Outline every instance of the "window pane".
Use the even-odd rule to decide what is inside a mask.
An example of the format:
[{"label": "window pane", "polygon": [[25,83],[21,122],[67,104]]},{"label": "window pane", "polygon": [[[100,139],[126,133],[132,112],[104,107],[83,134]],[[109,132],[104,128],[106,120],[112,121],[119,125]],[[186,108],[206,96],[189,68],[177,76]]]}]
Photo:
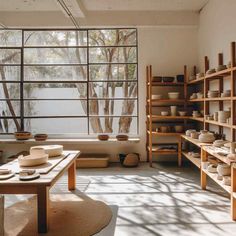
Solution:
[{"label": "window pane", "polygon": [[0,64],[20,64],[21,58],[20,50],[16,49],[0,49]]},{"label": "window pane", "polygon": [[9,100],[8,102],[4,101],[0,101],[0,117],[11,117],[20,116],[20,102],[18,101],[13,101]]},{"label": "window pane", "polygon": [[105,30],[89,30],[89,45],[92,46],[102,46],[106,45],[110,46],[115,45],[113,46],[120,45],[135,45],[136,43],[136,30],[134,29],[116,29],[112,30],[108,29],[103,29]]},{"label": "window pane", "polygon": [[85,99],[87,96],[87,84],[85,83],[33,83],[24,83],[24,98],[45,99]]},{"label": "window pane", "polygon": [[16,81],[20,81],[20,76],[21,72],[20,70],[20,66],[3,66],[1,67],[0,68],[0,73],[1,71],[0,78],[0,82],[5,80]]},{"label": "window pane", "polygon": [[107,64],[109,65],[91,65],[89,66],[90,80],[136,80],[137,78],[137,65],[135,64],[121,64],[113,65]]},{"label": "window pane", "polygon": [[38,133],[57,134],[87,134],[88,130],[87,124],[88,126],[87,118],[49,118],[47,119],[25,119],[25,129],[32,132],[33,133]]},{"label": "window pane", "polygon": [[0,30],[0,46],[6,47],[15,46],[21,46],[22,44],[22,31],[20,30]]},{"label": "window pane", "polygon": [[77,81],[85,81],[87,78],[87,66],[25,66],[24,69],[24,77],[25,81],[32,81],[36,80],[41,81],[61,81],[59,80],[68,81],[74,80]]},{"label": "window pane", "polygon": [[79,31],[73,30],[75,31],[25,31],[24,34],[25,42],[24,40],[25,46],[86,46],[87,44],[87,31]]},{"label": "window pane", "polygon": [[116,134],[120,133],[137,134],[137,118],[135,117],[129,117],[111,118],[112,117],[107,118],[97,117],[93,117],[95,118],[90,118],[90,132],[93,133],[111,133]]},{"label": "window pane", "polygon": [[90,109],[90,115],[113,115],[117,116],[124,115],[132,115],[136,116],[137,114],[137,100],[90,100],[89,105]]},{"label": "window pane", "polygon": [[20,120],[18,119],[6,119],[0,118],[0,133],[13,133],[17,131],[17,124],[20,124]]},{"label": "window pane", "polygon": [[89,57],[90,63],[136,63],[137,59],[136,52],[136,47],[105,47],[102,48],[90,48],[89,51]]},{"label": "window pane", "polygon": [[32,117],[37,116],[85,116],[87,112],[87,103],[82,101],[73,101],[69,100],[69,101],[64,100],[60,101],[55,101],[51,100],[45,101],[36,100],[32,101],[25,101],[24,104],[24,115]]},{"label": "window pane", "polygon": [[20,84],[16,83],[0,83],[0,99],[20,99]]},{"label": "window pane", "polygon": [[90,82],[89,84],[90,90],[89,88],[90,94],[90,98],[133,98],[137,97],[137,83],[135,82]]},{"label": "window pane", "polygon": [[24,51],[24,63],[29,64],[74,64],[86,64],[87,62],[87,49],[85,48],[25,48]]}]

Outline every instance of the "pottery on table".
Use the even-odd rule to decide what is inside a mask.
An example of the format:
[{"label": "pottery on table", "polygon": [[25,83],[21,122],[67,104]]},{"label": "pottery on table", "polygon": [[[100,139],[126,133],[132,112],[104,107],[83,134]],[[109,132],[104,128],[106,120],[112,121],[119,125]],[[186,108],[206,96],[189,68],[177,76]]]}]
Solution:
[{"label": "pottery on table", "polygon": [[198,139],[200,134],[199,132],[191,132],[190,137],[194,139]]},{"label": "pottery on table", "polygon": [[174,126],[175,132],[180,133],[184,132],[183,131],[183,126],[181,125],[176,125]]},{"label": "pottery on table", "polygon": [[170,77],[169,75],[169,77],[167,76],[162,78],[163,82],[170,83],[168,82],[173,82],[175,78],[174,77]]},{"label": "pottery on table", "polygon": [[177,114],[177,106],[170,106],[171,114],[171,116],[176,116]]},{"label": "pottery on table", "polygon": [[109,139],[109,135],[105,134],[100,134],[96,137],[101,141],[107,141]]},{"label": "pottery on table", "polygon": [[153,100],[157,100],[162,98],[162,95],[160,94],[156,94],[154,95],[153,93],[152,98]]},{"label": "pottery on table", "polygon": [[31,154],[26,156],[20,155],[18,158],[19,165],[25,167],[29,167],[41,165],[47,163],[48,159],[49,154],[48,156],[48,154],[41,155]]},{"label": "pottery on table", "polygon": [[199,141],[203,143],[213,143],[211,142],[215,141],[215,137],[213,133],[203,130],[203,132],[202,130],[199,136]]},{"label": "pottery on table", "polygon": [[221,164],[218,164],[217,169],[218,174],[222,176],[226,176],[231,174],[231,167],[228,165],[223,163],[219,163]]},{"label": "pottery on table", "polygon": [[179,99],[179,97],[180,93],[178,92],[168,92],[168,95],[169,99]]},{"label": "pottery on table", "polygon": [[223,140],[216,140],[213,142],[213,146],[218,147],[220,147],[225,146],[223,145],[229,141]]},{"label": "pottery on table", "polygon": [[196,130],[192,129],[188,129],[190,130],[186,130],[185,135],[186,133],[186,136],[190,137],[192,132],[196,132]]},{"label": "pottery on table", "polygon": [[214,98],[219,97],[219,91],[215,90],[209,90],[207,94],[207,97],[210,98]]},{"label": "pottery on table", "polygon": [[193,93],[190,97],[190,99],[196,99],[197,97],[197,93]]},{"label": "pottery on table", "polygon": [[30,148],[30,153],[32,149],[35,149],[42,148],[46,151],[44,152],[50,156],[48,157],[54,157],[62,155],[63,151],[63,146],[61,145],[43,145],[39,146],[34,146]]},{"label": "pottery on table", "polygon": [[180,111],[178,112],[180,116],[186,116],[187,112],[185,111]]},{"label": "pottery on table", "polygon": [[169,114],[169,112],[167,111],[161,111],[161,116],[168,116]]}]

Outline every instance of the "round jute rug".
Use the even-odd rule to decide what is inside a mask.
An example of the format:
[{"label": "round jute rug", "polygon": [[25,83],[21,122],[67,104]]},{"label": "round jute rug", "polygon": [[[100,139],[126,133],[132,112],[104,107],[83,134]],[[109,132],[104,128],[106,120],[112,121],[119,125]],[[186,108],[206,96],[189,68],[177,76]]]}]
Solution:
[{"label": "round jute rug", "polygon": [[[112,212],[109,206],[100,201],[95,201],[87,197],[79,196],[69,193],[71,194],[50,195],[50,204],[49,227],[49,232],[44,235],[51,236],[89,236],[99,232],[106,226],[108,225],[112,217]],[[36,197],[29,198],[30,199],[16,203],[5,210],[5,236],[34,236],[38,235],[37,230],[37,217]]]}]

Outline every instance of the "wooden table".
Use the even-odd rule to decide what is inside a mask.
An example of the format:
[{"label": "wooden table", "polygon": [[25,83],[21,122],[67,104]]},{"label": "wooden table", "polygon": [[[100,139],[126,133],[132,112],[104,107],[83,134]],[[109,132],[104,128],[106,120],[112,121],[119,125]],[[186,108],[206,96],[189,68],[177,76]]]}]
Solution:
[{"label": "wooden table", "polygon": [[[64,173],[68,170],[68,190],[74,190],[76,186],[76,160],[80,153],[80,151],[64,151],[63,154],[67,156],[60,162],[47,174],[41,174],[40,178],[35,180],[29,181],[19,181],[19,175],[15,175],[13,178],[6,180],[0,182],[0,194],[37,194],[38,221],[38,233],[47,233],[48,229],[49,203],[49,191],[50,189]],[[4,165],[0,167],[4,169]]]}]

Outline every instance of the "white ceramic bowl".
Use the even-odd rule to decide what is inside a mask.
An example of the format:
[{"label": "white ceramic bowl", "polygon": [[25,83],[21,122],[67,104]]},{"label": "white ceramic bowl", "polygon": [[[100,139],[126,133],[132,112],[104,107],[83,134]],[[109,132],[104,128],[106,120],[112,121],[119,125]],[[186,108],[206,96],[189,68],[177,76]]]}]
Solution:
[{"label": "white ceramic bowl", "polygon": [[161,115],[164,116],[168,116],[169,114],[169,112],[167,111],[161,111]]},{"label": "white ceramic bowl", "polygon": [[179,98],[179,94],[181,93],[177,92],[169,92],[168,95],[169,99],[178,99]]},{"label": "white ceramic bowl", "polygon": [[41,146],[35,146],[30,148],[30,152],[33,149],[42,148],[46,151],[44,152],[50,156],[48,157],[54,157],[62,155],[63,150],[63,146],[61,145],[43,145]]},{"label": "white ceramic bowl", "polygon": [[179,111],[179,115],[182,116],[186,116],[187,112],[185,111]]},{"label": "white ceramic bowl", "polygon": [[43,154],[45,155],[30,155],[26,156],[20,155],[18,158],[19,165],[23,167],[29,167],[36,166],[44,164],[48,161],[48,154]]}]

